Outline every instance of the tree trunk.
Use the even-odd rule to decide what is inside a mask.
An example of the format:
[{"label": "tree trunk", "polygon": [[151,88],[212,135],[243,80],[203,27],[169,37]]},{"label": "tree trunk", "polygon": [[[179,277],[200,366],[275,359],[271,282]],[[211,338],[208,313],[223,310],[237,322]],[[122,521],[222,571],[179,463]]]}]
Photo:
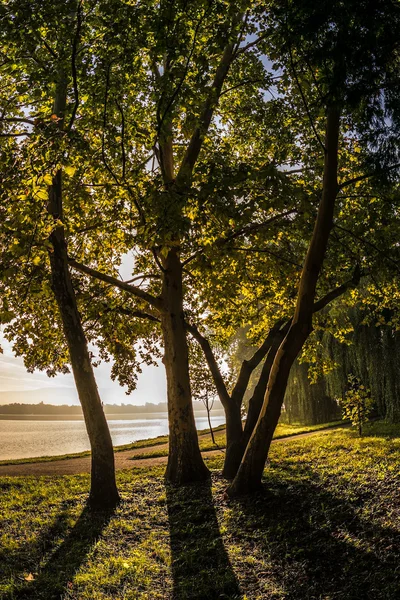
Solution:
[{"label": "tree trunk", "polygon": [[[67,342],[73,374],[82,408],[91,448],[91,485],[88,503],[92,507],[98,509],[107,509],[115,506],[120,501],[116,484],[113,445],[98,391],[84,333],[68,266],[68,255],[63,225],[57,225],[49,237],[53,249],[49,253],[50,259],[52,287],[61,316],[64,334]],[[62,174],[60,169],[53,179],[53,183],[49,188],[48,212],[56,222],[63,222],[62,189]],[[66,80],[61,75],[53,111],[59,118],[58,127],[62,128],[66,102]]]},{"label": "tree trunk", "polygon": [[241,405],[231,402],[227,409],[225,407],[226,425],[226,448],[224,464],[222,474],[226,479],[230,480],[234,478],[244,452],[243,443],[243,430],[241,414]]},{"label": "tree trunk", "polygon": [[[62,318],[63,328],[69,351],[71,364],[77,389],[83,412],[91,447],[91,486],[89,498],[89,504],[96,508],[107,508],[115,506],[119,500],[115,477],[114,455],[111,437],[96,384],[84,333],[68,268],[67,250],[63,226],[58,226],[49,237],[52,245],[50,256],[52,287],[59,309]],[[62,220],[61,199],[61,186],[62,178],[61,171],[57,172],[50,190],[49,212],[56,219]]]},{"label": "tree trunk", "polygon": [[260,415],[235,478],[228,490],[230,497],[255,492],[261,488],[261,479],[273,435],[279,420],[291,366],[310,332],[307,326],[292,325],[290,330],[278,351],[271,373],[266,394]]},{"label": "tree trunk", "polygon": [[263,406],[257,423],[236,476],[227,492],[231,497],[254,492],[260,488],[262,475],[272,439],[281,411],[291,367],[312,329],[312,318],[317,282],[324,258],[333,221],[334,206],[338,190],[337,178],[338,144],[340,113],[336,106],[328,108],[326,129],[324,171],[322,196],[312,236],[302,271],[294,316],[288,332],[279,348],[272,367]]},{"label": "tree trunk", "polygon": [[[264,363],[259,379],[252,396],[249,401],[248,413],[246,418],[244,430],[241,423],[240,438],[237,430],[229,433],[227,428],[227,450],[225,456],[223,471],[223,476],[231,480],[235,477],[241,462],[252,433],[256,425],[262,406],[272,365],[279,346],[282,341],[284,336],[288,329],[288,325],[281,330],[274,328],[267,357]],[[233,446],[232,450],[228,453],[229,443]]]},{"label": "tree trunk", "polygon": [[163,361],[166,369],[169,425],[169,452],[166,479],[172,483],[179,485],[204,480],[209,477],[209,472],[204,463],[200,451],[194,417],[190,385],[188,353],[183,307],[182,280],[182,266],[176,249],[171,249],[164,261],[163,286],[162,296],[165,308],[161,315],[161,320],[164,342],[164,357]]}]

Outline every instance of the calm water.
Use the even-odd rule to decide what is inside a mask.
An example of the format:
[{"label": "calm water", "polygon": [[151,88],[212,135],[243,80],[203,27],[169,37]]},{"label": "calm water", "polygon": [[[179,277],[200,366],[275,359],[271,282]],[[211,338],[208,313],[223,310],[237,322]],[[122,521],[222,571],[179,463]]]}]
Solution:
[{"label": "calm water", "polygon": [[[80,420],[16,419],[0,419],[0,460],[57,455],[84,451],[90,448],[84,422]],[[135,415],[135,419],[121,419],[120,414],[116,420],[109,416],[108,421],[114,445],[122,445],[138,440],[156,437],[168,433],[167,413],[156,413],[152,415]],[[217,410],[211,419],[213,426],[217,426],[225,422],[224,414]],[[198,429],[204,429],[208,428],[207,416],[196,416],[196,424]]]}]

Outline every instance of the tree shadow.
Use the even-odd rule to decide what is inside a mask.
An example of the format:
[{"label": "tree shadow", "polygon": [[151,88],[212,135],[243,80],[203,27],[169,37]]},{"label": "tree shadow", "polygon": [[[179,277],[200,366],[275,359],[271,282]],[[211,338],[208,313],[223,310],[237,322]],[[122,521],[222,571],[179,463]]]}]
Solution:
[{"label": "tree shadow", "polygon": [[211,491],[211,481],[200,484],[179,488],[166,484],[166,490],[172,560],[173,590],[173,600],[206,600],[220,599],[231,600],[243,598],[238,583],[222,540]]},{"label": "tree shadow", "polygon": [[[347,600],[393,600],[400,597],[400,534],[398,530],[380,525],[375,515],[360,511],[360,506],[368,500],[368,491],[351,501],[344,499],[344,494],[329,491],[323,481],[318,481],[311,469],[307,469],[314,479],[293,483],[269,483],[268,488],[254,498],[244,498],[234,503],[230,525],[233,532],[240,530],[242,537],[242,551],[246,551],[247,543],[250,549],[256,537],[262,563],[261,574],[256,570],[247,572],[245,585],[246,593],[251,597],[276,597],[268,593],[272,580],[278,585],[285,600],[301,600],[319,598]],[[287,467],[289,482],[293,480],[290,475],[291,468]]]},{"label": "tree shadow", "polygon": [[[85,506],[75,524],[60,545],[48,558],[45,564],[34,577],[33,581],[27,581],[13,590],[9,595],[5,596],[4,600],[19,599],[40,600],[59,600],[67,590],[75,575],[114,513],[112,509],[102,512],[94,512]],[[41,547],[43,557],[48,548],[54,544],[54,540],[65,534],[68,528],[68,520],[70,516],[67,510],[62,510],[52,524],[36,544],[41,544],[44,539],[46,541]],[[26,557],[27,552],[34,549],[31,545],[30,547],[20,549],[21,557]]]},{"label": "tree shadow", "polygon": [[23,572],[35,572],[39,561],[40,557],[51,551],[54,545],[54,541],[64,536],[68,526],[68,521],[70,517],[70,501],[63,501],[60,506],[60,510],[53,519],[42,526],[36,537],[32,538],[13,548],[0,548],[0,573],[10,571],[14,573]]}]

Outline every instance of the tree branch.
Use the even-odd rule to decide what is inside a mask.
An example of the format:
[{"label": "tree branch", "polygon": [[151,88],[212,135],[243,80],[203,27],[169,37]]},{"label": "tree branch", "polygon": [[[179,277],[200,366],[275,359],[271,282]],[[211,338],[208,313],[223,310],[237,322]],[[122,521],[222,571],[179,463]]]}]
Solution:
[{"label": "tree branch", "polygon": [[230,396],[235,404],[241,405],[253,370],[257,367],[267,354],[275,338],[281,327],[285,323],[285,319],[281,319],[270,329],[266,338],[261,346],[256,351],[251,358],[242,362],[241,368],[235,385]]},{"label": "tree branch", "polygon": [[[217,104],[221,93],[223,84],[227,76],[231,64],[235,57],[234,51],[236,42],[229,42],[225,48],[215,75],[214,80],[211,86],[200,117],[197,125],[193,133],[181,164],[176,178],[178,183],[186,183],[190,180],[193,169],[199,155],[203,142],[205,136],[208,130]],[[242,18],[242,14],[233,23]]]},{"label": "tree branch", "polygon": [[27,118],[11,117],[10,118],[6,117],[7,118],[2,118],[1,117],[0,122],[13,123],[26,123],[30,125],[35,126],[35,122],[34,121]]},{"label": "tree branch", "polygon": [[152,295],[138,287],[119,280],[115,277],[104,274],[96,270],[86,266],[78,262],[72,258],[68,258],[68,262],[71,267],[80,272],[93,278],[111,285],[131,294],[143,300],[161,312],[164,312],[164,305],[161,299]]},{"label": "tree branch", "polygon": [[[281,319],[271,328],[264,342],[248,361],[243,361],[237,381],[231,395],[233,401],[240,404],[242,403],[243,399],[251,374],[268,353],[277,336],[282,336],[281,342],[291,326],[292,319],[287,320]],[[349,289],[357,286],[360,280],[361,274],[358,264],[351,279],[331,291],[314,303],[312,313],[318,312],[324,308],[335,299],[343,294]]]},{"label": "tree branch", "polygon": [[255,46],[261,41],[267,38],[268,32],[266,32],[266,33],[260,36],[255,40],[251,42],[250,41],[247,45],[240,47],[236,52],[236,56],[245,52],[249,49]]},{"label": "tree branch", "polygon": [[213,378],[214,383],[217,389],[220,400],[226,410],[231,402],[231,398],[228,392],[217,362],[213,353],[210,343],[199,331],[196,326],[186,322],[185,325],[188,332],[194,337],[201,347],[203,351]]},{"label": "tree branch", "polygon": [[[381,173],[369,173],[353,178],[342,183],[338,186],[339,190],[343,189],[343,188],[360,181],[378,176]],[[396,163],[396,164],[386,168],[386,171],[390,171],[400,167],[400,163]]]},{"label": "tree branch", "polygon": [[79,103],[79,91],[78,87],[77,78],[76,58],[79,39],[81,30],[82,20],[82,0],[80,0],[77,7],[76,26],[76,30],[73,42],[71,60],[71,66],[73,83],[74,95],[74,105],[69,123],[67,128],[67,132],[71,130],[75,119]]},{"label": "tree branch", "polygon": [[[297,212],[296,210],[291,210],[273,216],[261,223],[251,224],[240,229],[225,237],[220,238],[214,242],[213,246],[219,247],[225,244],[230,242],[240,236],[257,231],[269,226],[274,221]],[[182,264],[185,266],[205,251],[202,247],[201,249],[186,259]]]},{"label": "tree branch", "polygon": [[325,155],[326,151],[325,145],[322,140],[315,127],[309,108],[307,101],[304,94],[299,80],[297,74],[294,64],[292,50],[291,46],[289,45],[290,60],[291,66],[295,80],[307,114],[309,120],[315,136],[319,144],[323,150]]}]

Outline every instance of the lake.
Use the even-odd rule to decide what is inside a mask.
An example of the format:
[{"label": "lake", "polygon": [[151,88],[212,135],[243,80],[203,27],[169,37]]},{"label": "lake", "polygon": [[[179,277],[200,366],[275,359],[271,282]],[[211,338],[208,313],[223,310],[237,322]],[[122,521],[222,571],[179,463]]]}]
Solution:
[{"label": "lake", "polygon": [[[67,420],[51,417],[40,418],[40,417],[4,418],[0,417],[0,460],[60,455],[90,450],[89,441],[83,420]],[[114,446],[128,444],[134,441],[160,436],[168,433],[167,413],[146,414],[133,415],[119,416],[108,415],[108,421]],[[212,425],[215,427],[225,422],[223,411],[217,410],[211,417]],[[208,429],[207,415],[195,415],[197,429]]]}]

